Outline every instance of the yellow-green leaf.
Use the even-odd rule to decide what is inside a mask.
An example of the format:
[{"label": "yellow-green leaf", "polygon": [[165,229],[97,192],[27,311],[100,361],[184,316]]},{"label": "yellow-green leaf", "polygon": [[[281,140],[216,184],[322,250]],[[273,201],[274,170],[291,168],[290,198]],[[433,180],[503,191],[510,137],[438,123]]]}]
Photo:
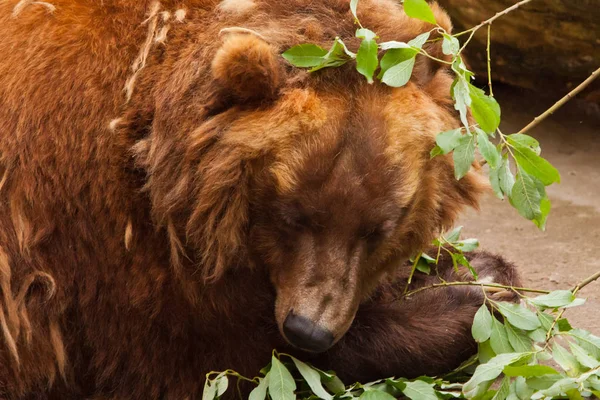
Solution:
[{"label": "yellow-green leaf", "polygon": [[436,21],[433,13],[428,3],[424,0],[404,0],[404,9],[406,14],[410,17],[419,19],[423,21],[428,22],[435,25]]}]

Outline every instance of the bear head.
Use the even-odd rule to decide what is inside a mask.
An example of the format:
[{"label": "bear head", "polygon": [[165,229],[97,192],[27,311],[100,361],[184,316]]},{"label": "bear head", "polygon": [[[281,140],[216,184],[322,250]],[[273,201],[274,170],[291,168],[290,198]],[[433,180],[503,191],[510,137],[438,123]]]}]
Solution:
[{"label": "bear head", "polygon": [[[162,63],[148,68],[146,89],[142,80],[127,117],[135,137],[134,155],[145,173],[145,184],[155,221],[164,227],[170,238],[173,267],[190,264],[190,276],[202,276],[202,287],[247,267],[265,272],[276,291],[274,313],[281,332],[290,343],[305,350],[319,352],[328,349],[347,331],[359,306],[385,277],[429,244],[440,231],[451,226],[464,206],[475,206],[486,185],[475,171],[456,181],[451,156],[429,157],[438,133],[461,126],[450,97],[452,78],[446,65],[418,56],[411,81],[402,88],[391,88],[380,83],[368,84],[351,63],[310,74],[287,63],[280,54],[297,43],[314,42],[328,48],[338,35],[354,50],[360,44],[354,37],[355,25],[346,1],[313,2],[304,0],[283,1],[243,1],[247,8],[218,8],[197,24],[189,23],[176,50],[165,50]],[[360,22],[377,32],[381,40],[407,41],[434,27],[406,16],[397,1],[364,0],[359,9]],[[425,44],[428,53],[443,59],[440,40]],[[450,31],[448,16],[433,4],[437,22]]]}]

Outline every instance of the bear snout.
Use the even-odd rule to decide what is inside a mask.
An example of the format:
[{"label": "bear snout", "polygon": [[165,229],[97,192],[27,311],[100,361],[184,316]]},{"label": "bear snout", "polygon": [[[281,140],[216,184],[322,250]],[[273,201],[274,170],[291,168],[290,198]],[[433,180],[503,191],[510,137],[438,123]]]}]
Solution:
[{"label": "bear snout", "polygon": [[290,344],[302,350],[317,353],[323,352],[329,349],[334,344],[334,335],[328,330],[320,326],[311,319],[295,314],[292,310],[287,316],[284,322],[283,329],[284,336]]}]

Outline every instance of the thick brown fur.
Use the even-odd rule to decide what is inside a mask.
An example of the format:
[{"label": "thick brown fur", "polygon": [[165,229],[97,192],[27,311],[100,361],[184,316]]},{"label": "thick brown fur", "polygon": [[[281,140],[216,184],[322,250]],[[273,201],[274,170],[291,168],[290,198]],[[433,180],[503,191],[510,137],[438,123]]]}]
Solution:
[{"label": "thick brown fur", "polygon": [[[333,332],[337,343],[325,354],[310,356],[320,367],[337,370],[348,380],[442,372],[455,366],[474,350],[468,327],[483,298],[478,290],[467,288],[425,291],[406,300],[400,296],[407,278],[406,258],[427,246],[439,231],[451,226],[464,206],[475,206],[485,186],[475,171],[456,182],[451,157],[428,158],[437,133],[460,125],[449,98],[450,76],[440,65],[419,56],[410,84],[398,89],[367,84],[350,64],[310,75],[286,63],[278,54],[294,45],[310,41],[328,47],[337,35],[357,49],[349,2],[344,0],[197,0],[152,2],[128,0],[51,0],[47,3],[10,0],[0,2],[0,336],[0,399],[200,399],[206,371],[232,368],[250,376],[267,363],[273,348],[288,348],[280,327],[289,310],[301,311]],[[363,0],[358,11],[362,24],[376,31],[382,40],[408,41],[432,26],[407,17],[395,0]],[[483,276],[505,284],[518,283],[511,264],[481,253],[473,261]],[[450,30],[448,16],[434,4],[437,21]],[[425,45],[429,54],[444,58],[438,41]],[[453,275],[446,262],[442,272],[449,279],[469,279]],[[427,278],[412,285],[430,284]]]}]

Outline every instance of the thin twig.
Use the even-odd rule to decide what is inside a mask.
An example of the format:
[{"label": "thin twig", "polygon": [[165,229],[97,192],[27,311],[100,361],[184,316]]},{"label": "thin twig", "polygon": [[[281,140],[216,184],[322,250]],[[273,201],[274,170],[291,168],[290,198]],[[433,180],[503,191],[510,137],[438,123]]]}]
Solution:
[{"label": "thin twig", "polygon": [[537,117],[525,127],[521,129],[518,133],[522,134],[532,129],[549,116],[551,115],[561,107],[593,82],[600,74],[600,68],[598,68],[584,81],[579,85],[542,114]]},{"label": "thin twig", "polygon": [[[600,270],[589,277],[585,279],[579,283],[570,290],[575,296],[579,290],[591,283],[600,278]],[[554,320],[546,334],[546,347],[547,347],[549,340],[556,325],[563,315],[566,310],[567,309],[563,308]]]},{"label": "thin twig", "polygon": [[530,2],[534,0],[523,0],[504,10],[497,13],[492,17],[469,29],[454,35],[455,37],[460,36],[467,33],[476,31],[482,27],[486,25],[492,24],[495,20],[515,10],[521,6]]},{"label": "thin twig", "polygon": [[404,294],[406,294],[411,283],[417,268],[418,263],[422,255],[422,253],[419,253],[415,258],[413,265],[404,290]]},{"label": "thin twig", "polygon": [[491,98],[492,96],[493,98],[492,80],[491,73],[491,54],[490,50],[491,34],[491,25],[492,24],[488,25],[487,44],[487,66],[488,80],[488,84]]},{"label": "thin twig", "polygon": [[417,289],[413,291],[405,293],[402,297],[407,297],[415,294],[425,290],[444,287],[457,286],[476,286],[484,288],[498,288],[526,292],[546,294],[551,292],[547,290],[537,289],[519,287],[515,287],[506,285],[496,284],[487,284],[475,282],[445,282],[443,283],[435,284]]},{"label": "thin twig", "polygon": [[585,279],[576,285],[571,291],[572,291],[574,295],[580,290],[584,287],[600,278],[600,270],[589,277]]},{"label": "thin twig", "polygon": [[419,53],[420,54],[431,59],[435,61],[449,65],[452,65],[452,62],[449,62],[435,57],[426,52],[424,49],[421,49]]}]

